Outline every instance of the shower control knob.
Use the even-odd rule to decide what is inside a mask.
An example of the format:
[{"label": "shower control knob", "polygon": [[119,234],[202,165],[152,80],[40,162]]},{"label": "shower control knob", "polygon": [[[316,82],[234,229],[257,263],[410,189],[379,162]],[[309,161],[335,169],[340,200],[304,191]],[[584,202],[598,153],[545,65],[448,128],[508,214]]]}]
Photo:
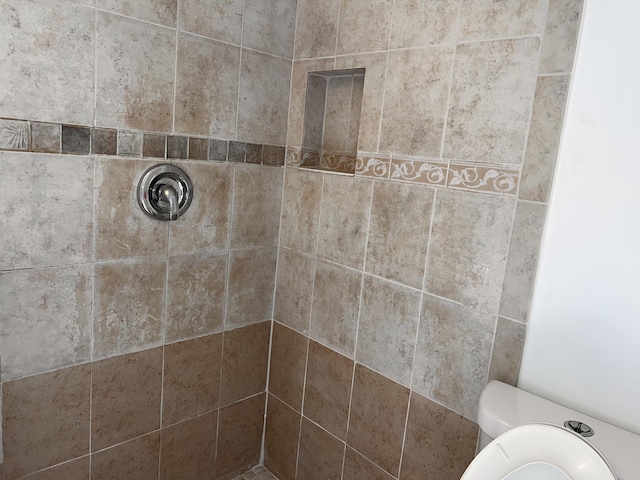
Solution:
[{"label": "shower control knob", "polygon": [[193,195],[193,185],[188,175],[180,168],[170,164],[160,164],[152,167],[143,173],[138,184],[137,196],[139,205],[148,216],[163,221],[176,220],[184,214],[190,206]]}]

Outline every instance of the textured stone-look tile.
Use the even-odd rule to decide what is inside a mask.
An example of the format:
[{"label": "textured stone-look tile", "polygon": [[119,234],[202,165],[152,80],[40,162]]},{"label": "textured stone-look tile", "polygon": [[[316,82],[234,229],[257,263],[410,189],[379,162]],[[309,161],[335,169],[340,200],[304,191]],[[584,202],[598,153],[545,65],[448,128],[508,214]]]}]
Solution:
[{"label": "textured stone-look tile", "polygon": [[0,297],[2,301],[0,344],[2,352],[2,381],[89,361],[91,352],[91,313],[92,307],[93,273],[91,266],[20,270],[0,272]]},{"label": "textured stone-look tile", "polygon": [[[0,253],[0,269],[8,269],[89,262],[92,258],[92,231],[93,221],[92,190],[94,162],[87,158],[3,152],[0,156],[0,175],[6,183],[0,192],[3,216],[3,224],[0,234],[2,249]],[[25,227],[30,233],[25,236]]]},{"label": "textured stone-look tile", "polygon": [[284,165],[285,149],[286,148],[282,147],[265,145],[263,147],[263,164],[268,165],[276,166],[280,166]]},{"label": "textured stone-look tile", "polygon": [[143,156],[145,157],[166,158],[166,144],[167,140],[166,135],[161,135],[149,134],[145,133],[143,137]]},{"label": "textured stone-look tile", "polygon": [[305,416],[317,423],[340,439],[345,439],[349,408],[353,371],[354,365],[353,361],[317,343],[312,341],[309,346],[304,401],[304,412]]},{"label": "textured stone-look tile", "polygon": [[358,329],[358,345],[356,355],[357,361],[406,386],[410,385],[411,375],[420,310],[420,292],[365,275],[362,294],[362,304]]},{"label": "textured stone-look tile", "polygon": [[253,49],[290,59],[293,55],[293,51],[296,17],[296,0],[280,0],[269,2],[264,2],[260,0],[246,0],[244,8],[243,46]]},{"label": "textured stone-look tile", "polygon": [[238,163],[244,163],[246,158],[246,154],[247,144],[242,142],[230,141],[228,151],[228,161]]},{"label": "textured stone-look tile", "polygon": [[241,40],[243,13],[243,0],[180,0],[179,28],[189,32],[235,44],[240,44]]},{"label": "textured stone-look tile", "polygon": [[266,394],[262,394],[228,406],[220,409],[217,458],[216,462],[215,479],[239,470],[245,470],[259,463],[261,453],[264,419]]},{"label": "textured stone-look tile", "polygon": [[565,107],[568,94],[570,76],[551,76],[538,78],[529,133],[523,167],[519,195],[521,199],[543,202],[548,202],[557,158]]},{"label": "textured stone-look tile", "polygon": [[324,183],[319,224],[320,231],[317,250],[318,256],[351,267],[361,269],[363,266],[373,182],[368,179],[326,175]]},{"label": "textured stone-look tile", "polygon": [[118,136],[118,144],[117,151],[119,156],[131,156],[138,157],[142,156],[143,134],[138,132],[119,131]]},{"label": "textured stone-look tile", "polygon": [[209,144],[209,155],[208,160],[213,161],[227,161],[227,157],[229,148],[229,142],[222,140],[210,139]]},{"label": "textured stone-look tile", "polygon": [[[336,152],[346,152],[349,130],[349,126],[353,85],[353,76],[337,76],[339,77],[328,78],[326,95],[326,99],[324,103],[324,120],[321,127],[323,135],[322,144],[323,149]],[[307,115],[305,112],[305,122]],[[306,142],[304,146],[309,146]]]},{"label": "textured stone-look tile", "polygon": [[186,256],[170,257],[168,266],[167,313],[165,336],[167,342],[185,339],[222,330],[224,322],[224,306],[226,289],[227,267],[227,255],[205,253]]},{"label": "textured stone-look tile", "polygon": [[97,160],[95,185],[96,189],[96,232],[95,251],[97,260],[102,260],[165,254],[167,250],[167,222],[160,222],[145,215],[139,206],[134,194],[139,180],[147,168],[154,165],[147,161],[123,159],[103,159]]},{"label": "textured stone-look tile", "polygon": [[192,340],[166,345],[164,349],[164,359],[162,425],[166,426],[217,409],[219,402],[220,376],[222,352],[222,334],[216,334]]},{"label": "textured stone-look tile", "polygon": [[298,6],[295,51],[294,58],[309,58],[336,55],[336,42],[338,27],[338,17],[340,6],[340,0],[300,0]]},{"label": "textured stone-look tile", "polygon": [[256,324],[224,332],[224,354],[222,362],[222,376],[220,388],[220,404],[224,406],[264,391],[266,386],[270,338],[271,330],[269,321]]},{"label": "textured stone-look tile", "polygon": [[257,143],[278,144],[284,144],[286,140],[288,108],[292,61],[248,50],[243,50],[239,87],[238,118],[238,137]]},{"label": "textured stone-look tile", "polygon": [[314,479],[323,479],[340,480],[342,477],[342,472],[345,444],[341,441],[303,417],[301,428],[299,452],[297,468],[297,477],[311,480]]},{"label": "textured stone-look tile", "polygon": [[517,166],[498,168],[492,165],[479,165],[472,163],[461,163],[450,161],[447,183],[447,188],[500,194],[513,196],[517,192],[520,170]]},{"label": "textured stone-look tile", "polygon": [[117,130],[113,129],[93,128],[91,130],[91,153],[95,154],[112,155],[117,155]]},{"label": "textured stone-look tile", "polygon": [[0,119],[0,149],[15,150],[27,150],[29,147],[29,123],[25,121],[9,120]]},{"label": "textured stone-look tile", "polygon": [[348,444],[371,460],[392,475],[397,476],[400,464],[405,421],[407,412],[409,397],[408,389],[360,365],[356,365],[351,405],[351,414],[349,423]]},{"label": "textured stone-look tile", "polygon": [[[97,125],[121,128],[128,128],[151,131],[172,131],[176,37],[174,31],[153,25],[98,11],[97,16],[97,45],[96,56],[97,62],[96,121]],[[130,2],[141,5],[143,2]]]},{"label": "textured stone-look tile", "polygon": [[213,477],[216,461],[217,412],[211,412],[193,419],[163,429],[162,433],[161,448],[160,479],[198,480]]},{"label": "textured stone-look tile", "polygon": [[538,38],[513,39],[460,45],[456,51],[456,58],[443,156],[453,158],[490,163],[521,164],[523,156],[527,130],[535,87],[538,53],[540,42]]},{"label": "textured stone-look tile", "polygon": [[458,480],[475,455],[478,428],[476,424],[414,392],[411,397],[401,472],[401,479],[406,480]]},{"label": "textured stone-look tile", "polygon": [[390,53],[384,97],[384,109],[380,139],[380,151],[409,155],[439,156],[444,128],[454,51],[451,47],[432,47],[399,51]]},{"label": "textured stone-look tile", "polygon": [[530,35],[539,35],[543,32],[547,5],[547,0],[512,0],[508,2],[497,2],[490,0],[464,0],[460,12],[459,41],[479,40]]},{"label": "textured stone-look tile", "polygon": [[472,193],[443,190],[437,190],[425,286],[426,291],[490,313],[497,313],[505,270],[515,200],[504,197],[485,196]]},{"label": "textured stone-look tile", "polygon": [[91,466],[91,480],[107,480],[115,478],[149,480],[154,480],[158,478],[158,471],[160,448],[160,432],[155,432],[93,454]]},{"label": "textured stone-look tile", "polygon": [[179,132],[194,135],[209,135],[225,137],[235,137],[240,53],[240,47],[225,44],[209,39],[181,33],[178,38],[178,55],[177,60],[175,129]]},{"label": "textured stone-look tile", "polygon": [[346,450],[344,468],[344,478],[347,478],[351,480],[392,480],[396,477],[393,477],[369,460],[348,446],[347,446]]},{"label": "textured stone-look tile", "polygon": [[208,160],[209,151],[208,150],[209,143],[209,139],[201,138],[189,137],[188,158],[191,160]]},{"label": "textured stone-look tile", "polygon": [[94,333],[93,358],[101,358],[131,352],[158,345],[162,339],[162,328],[164,316],[166,269],[166,262],[162,259],[151,259],[114,263],[100,264],[95,267]]},{"label": "textured stone-look tile", "polygon": [[350,117],[348,129],[348,135],[346,147],[346,152],[356,153],[357,151],[360,127],[360,121],[362,108],[362,104],[364,92],[364,75],[354,75],[353,78],[352,93],[350,105]]},{"label": "textured stone-look tile", "polygon": [[236,248],[277,245],[278,241],[280,212],[282,200],[283,180],[282,171],[277,169],[258,168],[251,166],[236,166],[234,180],[233,207],[231,237],[231,247]]},{"label": "textured stone-look tile", "polygon": [[431,219],[431,214],[435,190],[414,185],[386,182],[375,182],[367,250],[367,272],[420,289],[423,281]]},{"label": "textured stone-look tile", "polygon": [[[31,474],[24,477],[25,480],[90,480],[90,458],[88,455],[78,459]],[[0,479],[4,480],[5,478],[2,474],[2,465],[0,465]]]},{"label": "textured stone-look tile", "polygon": [[280,322],[304,334],[308,334],[311,312],[315,259],[281,247],[278,267],[275,302],[274,318]]},{"label": "textured stone-look tile", "polygon": [[518,202],[508,254],[501,298],[499,313],[513,319],[527,322],[534,283],[546,213],[546,206],[541,204]]},{"label": "textured stone-look tile", "polygon": [[262,145],[258,144],[247,144],[247,148],[245,161],[246,163],[257,164],[259,165],[262,164]]},{"label": "textured stone-look tile", "polygon": [[546,20],[541,49],[540,67],[540,73],[571,72],[573,65],[582,9],[584,4],[583,0],[550,0]]},{"label": "textured stone-look tile", "polygon": [[199,252],[219,252],[228,248],[228,237],[231,199],[232,169],[228,166],[223,164],[190,162],[176,162],[175,164],[185,171],[192,181],[194,190],[193,199],[188,211],[176,221],[170,222],[169,231],[169,255],[189,254]]},{"label": "textured stone-look tile", "polygon": [[176,24],[177,8],[177,0],[97,0],[96,6],[101,9],[122,15],[153,23],[175,28]]},{"label": "textured stone-look tile", "polygon": [[285,174],[280,241],[281,245],[308,254],[315,254],[317,238],[323,180],[323,175],[313,172],[288,168]]},{"label": "textured stone-look tile", "polygon": [[425,396],[468,418],[475,418],[478,400],[487,378],[495,325],[495,317],[446,300],[425,294],[423,301],[414,368],[412,389]]},{"label": "textured stone-look tile", "polygon": [[496,380],[516,386],[518,381],[526,334],[526,325],[499,316],[498,318],[489,372],[488,380]]},{"label": "textured stone-look tile", "polygon": [[3,383],[3,424],[4,466],[6,478],[12,479],[89,453],[89,423],[90,381],[91,369],[89,365],[83,365]]},{"label": "textured stone-look tile", "polygon": [[269,395],[268,400],[264,448],[264,466],[271,471],[276,473],[278,477],[288,479],[295,478],[295,474],[300,426],[300,414],[292,409],[272,395]]},{"label": "textured stone-look tile", "polygon": [[309,342],[307,338],[292,330],[278,323],[274,323],[271,352],[269,387],[269,392],[297,410],[301,412],[306,362]]},{"label": "textured stone-look tile", "polygon": [[23,118],[52,122],[65,122],[89,126],[93,121],[95,20],[93,10],[65,2],[40,2],[36,8],[31,1],[18,0],[3,4],[5,8],[0,19],[0,57],[2,61],[2,75],[0,79],[0,117]]},{"label": "textured stone-look tile", "polygon": [[455,42],[456,34],[455,30],[460,1],[454,0],[446,0],[434,2],[425,2],[418,0],[395,0],[392,13],[391,48],[423,47],[432,45],[449,44]]},{"label": "textured stone-look tile", "polygon": [[316,267],[310,333],[311,338],[334,349],[350,358],[354,358],[361,287],[362,281],[362,273],[327,262],[318,261]]},{"label": "textured stone-look tile", "polygon": [[85,127],[79,127],[62,125],[62,153],[69,154],[90,154],[90,129]]},{"label": "textured stone-look tile", "polygon": [[54,153],[59,153],[61,150],[61,126],[58,124],[53,124],[33,122],[31,124],[31,150],[35,152]]},{"label": "textured stone-look tile", "polygon": [[92,368],[92,381],[91,444],[94,452],[158,429],[160,425],[161,393],[162,387],[162,347],[132,354],[124,355],[93,363]]},{"label": "textured stone-look tile", "polygon": [[186,159],[188,154],[188,137],[183,136],[169,135],[167,138],[167,158],[174,159]]},{"label": "textured stone-look tile", "polygon": [[251,324],[271,319],[272,312],[276,265],[277,249],[274,247],[232,251],[230,259],[230,267],[225,326],[229,328]]},{"label": "textured stone-look tile", "polygon": [[368,2],[360,2],[353,0],[341,0],[340,13],[336,54],[346,54],[384,50],[388,48],[389,34],[393,3],[391,0],[376,0]]}]

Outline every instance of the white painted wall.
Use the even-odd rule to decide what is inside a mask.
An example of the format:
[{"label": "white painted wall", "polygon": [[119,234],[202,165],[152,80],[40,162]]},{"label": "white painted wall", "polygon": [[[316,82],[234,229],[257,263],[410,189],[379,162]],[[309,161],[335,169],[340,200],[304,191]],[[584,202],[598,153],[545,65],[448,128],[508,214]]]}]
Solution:
[{"label": "white painted wall", "polygon": [[640,0],[587,0],[583,14],[583,22],[554,185],[548,215],[519,383],[519,387],[640,434]]}]

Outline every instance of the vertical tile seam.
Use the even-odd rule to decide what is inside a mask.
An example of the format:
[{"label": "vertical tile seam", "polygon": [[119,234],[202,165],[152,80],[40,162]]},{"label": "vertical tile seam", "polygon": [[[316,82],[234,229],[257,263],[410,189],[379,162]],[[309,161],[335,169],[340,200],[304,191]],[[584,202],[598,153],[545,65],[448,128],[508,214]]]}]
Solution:
[{"label": "vertical tile seam", "polygon": [[[386,61],[384,78],[382,87],[382,91],[380,107],[380,117],[378,125],[378,129],[376,149],[375,153],[380,153],[380,146],[381,142],[383,121],[384,115],[384,108],[386,96],[386,89],[387,81],[389,74],[390,55],[390,51],[388,50],[385,52],[381,52],[386,55]],[[363,89],[363,97],[364,95],[364,87]],[[391,153],[390,156],[391,159]]]},{"label": "vertical tile seam", "polygon": [[245,18],[246,0],[244,0],[242,6],[242,17],[240,37],[239,48],[238,80],[237,96],[236,103],[236,108],[235,129],[233,139],[237,141],[239,136],[238,134],[240,111],[241,88],[242,86],[242,69],[244,58],[244,36]]},{"label": "vertical tile seam", "polygon": [[262,439],[261,444],[260,460],[259,461],[261,465],[264,465],[266,449],[266,439],[267,417],[267,412],[269,401],[269,391],[272,350],[274,326],[275,322],[271,319],[270,324],[270,330],[268,342],[267,369],[266,375],[265,392],[264,412],[263,419]]},{"label": "vertical tile seam", "polygon": [[[93,127],[97,126],[97,120],[98,116],[97,109],[98,83],[98,11],[94,2],[93,10],[94,10],[94,50],[93,54],[94,58],[94,76],[93,89],[94,87],[93,96]],[[60,132],[60,151],[62,151],[62,132]]]},{"label": "vertical tile seam", "polygon": [[227,237],[226,241],[228,249],[227,252],[227,267],[225,283],[225,296],[224,309],[223,326],[222,324],[223,332],[227,330],[229,318],[230,285],[232,256],[231,234],[233,223],[233,218],[235,191],[235,180],[236,166],[234,163],[231,167],[231,177],[230,181],[231,185],[231,191],[229,200],[228,215],[228,222]]},{"label": "vertical tile seam", "polygon": [[171,131],[174,135],[176,131],[175,125],[176,123],[176,112],[177,90],[178,64],[179,33],[179,27],[178,29],[181,4],[181,0],[177,0],[176,5],[176,14],[175,37],[174,67],[173,91],[172,112],[172,127]]}]

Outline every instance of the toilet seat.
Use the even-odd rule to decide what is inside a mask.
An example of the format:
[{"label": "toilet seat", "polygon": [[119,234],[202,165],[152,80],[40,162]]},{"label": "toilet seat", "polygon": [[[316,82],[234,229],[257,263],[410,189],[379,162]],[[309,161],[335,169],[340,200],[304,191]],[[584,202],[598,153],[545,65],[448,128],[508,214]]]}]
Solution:
[{"label": "toilet seat", "polygon": [[[529,464],[540,463],[554,466],[563,472],[570,480],[617,480],[607,463],[597,450],[579,436],[558,426],[542,424],[530,424],[513,428],[497,438],[484,448],[471,463],[460,480],[502,480],[510,474]],[[527,478],[519,474],[517,478]]]}]

